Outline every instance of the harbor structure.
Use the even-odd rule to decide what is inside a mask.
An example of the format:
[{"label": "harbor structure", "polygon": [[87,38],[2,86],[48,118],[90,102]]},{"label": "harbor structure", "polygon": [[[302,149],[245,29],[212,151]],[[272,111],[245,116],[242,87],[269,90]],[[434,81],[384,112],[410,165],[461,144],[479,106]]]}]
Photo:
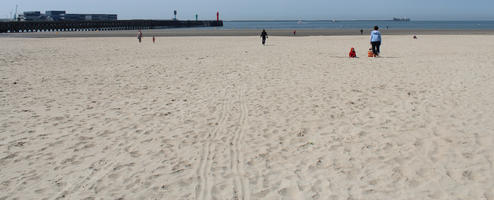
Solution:
[{"label": "harbor structure", "polygon": [[41,11],[28,11],[24,12],[17,17],[17,21],[113,21],[118,20],[118,14],[70,14],[65,11],[50,10],[52,11],[46,11],[45,13],[41,13]]}]

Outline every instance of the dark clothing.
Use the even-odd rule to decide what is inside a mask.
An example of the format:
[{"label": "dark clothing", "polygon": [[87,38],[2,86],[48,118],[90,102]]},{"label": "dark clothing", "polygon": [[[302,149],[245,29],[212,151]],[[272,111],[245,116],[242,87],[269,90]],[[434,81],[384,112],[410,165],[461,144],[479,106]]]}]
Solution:
[{"label": "dark clothing", "polygon": [[266,41],[266,40],[268,37],[268,35],[266,31],[264,31],[261,33],[262,43],[264,46]]},{"label": "dark clothing", "polygon": [[140,44],[143,36],[142,32],[139,31],[137,35],[137,37]]},{"label": "dark clothing", "polygon": [[381,43],[380,41],[376,42],[371,42],[372,48],[372,52],[373,50],[374,55],[377,55],[375,56],[379,55],[380,51],[380,47]]}]

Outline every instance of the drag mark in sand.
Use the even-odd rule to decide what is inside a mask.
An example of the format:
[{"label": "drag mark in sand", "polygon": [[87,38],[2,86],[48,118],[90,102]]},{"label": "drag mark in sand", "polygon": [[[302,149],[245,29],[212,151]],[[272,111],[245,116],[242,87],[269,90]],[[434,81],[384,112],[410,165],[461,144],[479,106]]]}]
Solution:
[{"label": "drag mark in sand", "polygon": [[248,126],[247,123],[248,109],[246,104],[245,93],[244,89],[240,89],[239,94],[240,109],[241,111],[240,113],[239,126],[234,135],[230,144],[231,163],[231,167],[234,178],[234,188],[233,195],[234,195],[233,199],[239,199],[246,200],[250,199],[249,196],[248,182],[244,178],[245,172],[242,164],[244,159],[242,152],[242,144],[244,133]]},{"label": "drag mark in sand", "polygon": [[213,161],[215,157],[214,151],[216,146],[215,143],[219,134],[217,134],[225,129],[225,125],[229,115],[228,112],[231,108],[231,103],[228,96],[228,88],[225,88],[223,92],[224,92],[223,103],[222,109],[220,113],[219,120],[215,125],[216,126],[210,134],[205,138],[202,150],[202,154],[198,170],[197,169],[198,184],[196,187],[196,199],[211,199],[211,192],[213,185],[213,178],[210,173]]}]

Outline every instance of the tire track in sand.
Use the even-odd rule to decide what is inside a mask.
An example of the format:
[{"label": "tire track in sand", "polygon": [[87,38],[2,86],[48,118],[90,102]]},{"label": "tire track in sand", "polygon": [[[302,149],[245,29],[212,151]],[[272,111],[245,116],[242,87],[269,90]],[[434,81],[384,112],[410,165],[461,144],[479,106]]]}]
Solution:
[{"label": "tire track in sand", "polygon": [[211,133],[210,132],[204,141],[201,158],[199,166],[197,170],[198,184],[196,187],[196,199],[201,200],[207,199],[211,199],[211,191],[213,186],[212,184],[214,181],[211,175],[211,171],[213,160],[215,157],[215,153],[214,153],[216,146],[215,144],[219,134],[218,133],[225,130],[225,125],[229,115],[228,111],[231,109],[231,103],[230,99],[228,95],[228,87],[223,90],[224,93],[222,111],[221,109],[219,120],[216,126]]},{"label": "tire track in sand", "polygon": [[230,144],[231,165],[231,169],[233,174],[234,179],[233,194],[233,199],[239,199],[246,200],[250,199],[249,191],[248,186],[248,181],[244,179],[245,173],[243,166],[244,160],[242,152],[242,146],[244,134],[247,129],[247,124],[248,110],[245,97],[245,91],[240,87],[238,97],[239,99],[241,112],[240,113],[239,126],[234,135]]}]

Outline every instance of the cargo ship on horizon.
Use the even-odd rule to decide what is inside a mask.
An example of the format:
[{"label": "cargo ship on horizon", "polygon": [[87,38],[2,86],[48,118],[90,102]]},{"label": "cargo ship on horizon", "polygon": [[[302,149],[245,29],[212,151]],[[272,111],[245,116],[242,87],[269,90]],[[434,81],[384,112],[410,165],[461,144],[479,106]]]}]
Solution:
[{"label": "cargo ship on horizon", "polygon": [[411,19],[409,18],[395,18],[397,17],[393,18],[393,21],[411,21]]}]

